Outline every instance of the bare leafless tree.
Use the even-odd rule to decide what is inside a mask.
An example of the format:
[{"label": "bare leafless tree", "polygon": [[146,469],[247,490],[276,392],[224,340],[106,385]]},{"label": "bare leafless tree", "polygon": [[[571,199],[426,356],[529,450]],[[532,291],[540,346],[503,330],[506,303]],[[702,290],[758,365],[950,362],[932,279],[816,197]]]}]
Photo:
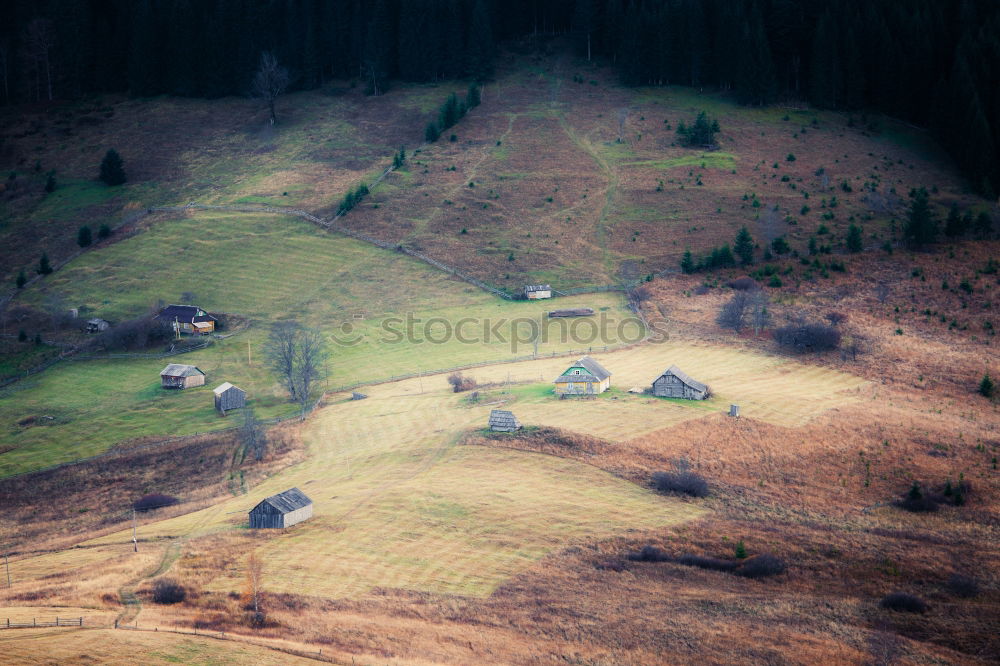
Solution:
[{"label": "bare leafless tree", "polygon": [[287,69],[279,65],[274,55],[268,52],[262,52],[259,65],[251,84],[251,91],[254,97],[261,99],[266,103],[269,111],[269,121],[271,125],[276,124],[275,101],[285,91],[290,82],[289,74]]},{"label": "bare leafless tree", "polygon": [[717,318],[717,322],[721,327],[731,329],[738,333],[747,325],[747,314],[749,309],[751,297],[751,292],[737,291],[728,302],[723,305]]},{"label": "bare leafless tree", "polygon": [[52,24],[48,19],[38,17],[30,21],[25,28],[23,35],[25,66],[29,81],[33,81],[36,102],[41,100],[43,87],[50,102],[53,98],[52,54],[55,40]]},{"label": "bare leafless tree", "polygon": [[261,461],[266,454],[267,442],[266,434],[261,424],[256,418],[254,411],[252,407],[248,406],[244,408],[244,421],[240,429],[240,434],[244,449],[244,456],[248,453],[253,455],[255,461]]},{"label": "bare leafless tree", "polygon": [[624,129],[629,113],[629,108],[620,108],[618,111],[618,135],[617,142],[621,144],[624,140]]},{"label": "bare leafless tree", "polygon": [[770,303],[768,295],[761,290],[747,292],[747,307],[749,314],[749,323],[756,337],[769,325],[771,319],[771,313],[768,307]]},{"label": "bare leafless tree", "polygon": [[295,321],[287,321],[274,324],[264,347],[264,353],[267,364],[278,376],[293,401],[300,403],[304,414],[315,384],[325,376],[325,364],[329,355],[325,340],[319,331],[305,328]]},{"label": "bare leafless tree", "polygon": [[255,553],[251,553],[247,559],[244,586],[242,592],[242,599],[244,606],[248,609],[252,609],[251,624],[258,627],[263,625],[266,618],[263,608],[263,562]]}]

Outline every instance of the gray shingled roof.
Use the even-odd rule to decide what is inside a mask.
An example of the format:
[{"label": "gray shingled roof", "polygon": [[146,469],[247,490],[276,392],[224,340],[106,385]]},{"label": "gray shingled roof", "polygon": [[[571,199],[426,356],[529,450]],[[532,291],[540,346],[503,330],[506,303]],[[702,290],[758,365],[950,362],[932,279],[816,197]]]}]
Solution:
[{"label": "gray shingled roof", "polygon": [[488,423],[489,427],[507,427],[520,428],[521,424],[511,411],[505,410],[493,409],[490,414]]},{"label": "gray shingled roof", "polygon": [[215,321],[217,320],[204,310],[196,306],[171,304],[162,309],[154,318],[166,321],[173,322],[175,318],[180,322],[189,323]]},{"label": "gray shingled roof", "polygon": [[312,504],[312,500],[307,497],[302,491],[296,487],[267,498],[257,505],[258,507],[262,504],[268,504],[281,513],[288,513]]},{"label": "gray shingled roof", "polygon": [[675,376],[688,386],[699,391],[707,391],[709,386],[691,378],[679,368],[675,365],[671,365],[663,374],[671,374]]},{"label": "gray shingled roof", "polygon": [[546,284],[542,285],[526,285],[524,289],[527,294],[527,292],[544,291],[551,291],[550,285]]},{"label": "gray shingled roof", "polygon": [[230,389],[235,389],[240,392],[245,394],[245,391],[234,385],[229,382],[224,382],[224,383],[215,388],[212,392],[216,395],[220,395],[224,393]]},{"label": "gray shingled roof", "polygon": [[169,364],[160,373],[161,376],[181,377],[187,377],[199,374],[204,375],[205,373],[195,366],[182,364]]}]

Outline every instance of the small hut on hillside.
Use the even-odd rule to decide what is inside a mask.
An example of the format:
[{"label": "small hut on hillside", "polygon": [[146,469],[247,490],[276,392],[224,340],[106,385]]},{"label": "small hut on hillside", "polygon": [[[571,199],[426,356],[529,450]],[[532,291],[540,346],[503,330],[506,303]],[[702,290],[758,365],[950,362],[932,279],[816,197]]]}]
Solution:
[{"label": "small hut on hillside", "polygon": [[313,513],[313,502],[301,491],[296,487],[264,499],[249,512],[249,528],[254,529],[275,528],[279,529],[286,528],[312,517]]},{"label": "small hut on hillside", "polygon": [[227,381],[217,387],[213,390],[216,410],[225,415],[226,411],[245,407],[246,396],[246,392]]},{"label": "small hut on hillside", "polygon": [[110,322],[101,318],[93,318],[87,321],[85,329],[87,333],[98,333],[106,331],[110,326]]},{"label": "small hut on hillside", "polygon": [[522,425],[511,411],[505,410],[493,409],[490,414],[488,424],[489,428],[493,431],[498,432],[514,432],[521,429]]},{"label": "small hut on hillside", "polygon": [[160,372],[162,388],[171,388],[182,389],[205,385],[205,373],[195,366],[182,364],[169,364]]},{"label": "small hut on hillside", "polygon": [[653,394],[660,397],[666,397],[696,400],[702,400],[709,397],[710,390],[707,385],[688,376],[675,365],[672,365],[653,381],[652,386]]},{"label": "small hut on hillside", "polygon": [[610,381],[611,373],[595,360],[585,355],[568,368],[554,381],[556,393],[562,395],[593,394],[601,393],[610,388]]},{"label": "small hut on hillside", "polygon": [[543,299],[547,299],[552,297],[552,293],[551,286],[547,284],[543,284],[541,285],[526,285],[524,288],[525,297],[530,300]]}]

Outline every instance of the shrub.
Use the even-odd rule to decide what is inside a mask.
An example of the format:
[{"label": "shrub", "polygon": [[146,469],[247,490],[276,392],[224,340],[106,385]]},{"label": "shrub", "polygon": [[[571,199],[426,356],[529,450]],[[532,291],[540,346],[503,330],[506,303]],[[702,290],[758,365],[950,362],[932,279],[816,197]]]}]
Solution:
[{"label": "shrub", "polygon": [[28,338],[26,331],[24,329],[20,329],[18,334],[18,338],[17,338],[19,342],[26,342]]},{"label": "shrub", "polygon": [[91,228],[87,225],[79,227],[77,239],[77,244],[82,248],[89,247],[92,243],[92,233]]},{"label": "shrub", "polygon": [[774,337],[778,344],[795,352],[817,352],[835,349],[840,345],[841,333],[835,327],[821,324],[802,324],[785,326],[775,330]]},{"label": "shrub", "polygon": [[39,261],[37,272],[42,275],[47,275],[53,272],[47,253],[43,252]]},{"label": "shrub", "polygon": [[737,567],[739,563],[735,562],[711,557],[688,554],[684,554],[677,559],[677,563],[687,566],[692,566],[708,570],[730,572],[734,571]]},{"label": "shrub", "polygon": [[771,276],[768,282],[768,286],[772,288],[782,288],[783,284],[782,280],[776,275]]},{"label": "shrub", "polygon": [[21,289],[26,285],[27,279],[25,273],[23,269],[21,269],[16,278],[15,283],[17,288]]},{"label": "shrub", "polygon": [[101,241],[111,236],[112,231],[111,228],[106,224],[102,224],[99,229],[98,233],[98,237]]},{"label": "shrub", "polygon": [[183,602],[186,597],[186,589],[175,581],[167,578],[157,580],[154,584],[152,597],[154,602],[160,604],[173,604]]},{"label": "shrub", "polygon": [[158,493],[152,494],[148,494],[137,500],[133,504],[133,509],[138,512],[143,512],[174,505],[180,503],[177,498],[169,495]]},{"label": "shrub", "polygon": [[961,598],[972,598],[976,596],[980,593],[980,587],[978,581],[971,577],[956,573],[953,573],[949,578],[946,584],[947,590],[952,594]]},{"label": "shrub", "polygon": [[151,346],[165,343],[173,338],[173,332],[170,323],[152,319],[149,315],[122,322],[101,333],[96,342],[107,350],[144,349]]},{"label": "shrub", "polygon": [[55,191],[57,184],[54,174],[50,172],[47,176],[45,185],[43,190],[47,193],[51,193]]},{"label": "shrub", "polygon": [[126,177],[123,166],[123,161],[119,154],[113,149],[109,149],[103,159],[100,166],[100,179],[108,185],[113,186],[121,185],[126,182]]},{"label": "shrub", "polygon": [[775,254],[780,255],[787,254],[791,249],[785,238],[782,235],[772,240],[771,247]]},{"label": "shrub", "polygon": [[475,378],[463,376],[461,372],[455,372],[448,376],[447,381],[452,387],[454,392],[460,392],[476,388],[477,384]]},{"label": "shrub", "polygon": [[647,545],[637,552],[631,553],[627,556],[629,560],[633,561],[650,562],[665,562],[671,559],[667,552],[657,546]]},{"label": "shrub", "polygon": [[758,282],[749,276],[745,276],[731,281],[725,286],[737,291],[756,291],[760,290],[760,286]]},{"label": "shrub", "polygon": [[796,157],[793,153],[789,153],[786,157],[786,161],[791,162],[792,162],[796,161]]},{"label": "shrub", "polygon": [[758,579],[773,576],[783,573],[787,567],[783,560],[771,554],[762,554],[757,556],[747,559],[735,573],[740,576],[753,579]]},{"label": "shrub", "polygon": [[652,479],[654,487],[658,492],[667,493],[683,494],[699,498],[706,497],[709,493],[709,488],[706,480],[698,474],[687,470],[678,470],[673,472],[658,472],[653,474]]},{"label": "shrub", "polygon": [[923,600],[916,596],[900,592],[894,592],[884,597],[880,602],[880,606],[885,609],[899,612],[924,613],[928,610],[928,606]]}]

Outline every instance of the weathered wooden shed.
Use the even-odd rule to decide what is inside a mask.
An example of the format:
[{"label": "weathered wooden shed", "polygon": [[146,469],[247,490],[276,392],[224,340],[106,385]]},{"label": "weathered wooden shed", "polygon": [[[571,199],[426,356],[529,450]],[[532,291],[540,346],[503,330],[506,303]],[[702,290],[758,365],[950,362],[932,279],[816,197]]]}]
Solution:
[{"label": "weathered wooden shed", "polygon": [[99,333],[107,330],[111,326],[109,321],[99,318],[93,318],[87,321],[86,328],[86,333]]},{"label": "weathered wooden shed", "polygon": [[702,400],[709,397],[709,387],[705,384],[691,378],[675,365],[672,365],[652,382],[653,394],[660,397],[683,398],[683,399]]},{"label": "weathered wooden shed", "polygon": [[506,410],[492,409],[488,421],[488,426],[492,431],[503,432],[514,432],[521,429],[522,425],[511,411]]},{"label": "weathered wooden shed", "polygon": [[246,396],[246,392],[227,381],[217,387],[213,390],[216,410],[224,414],[227,410],[239,409],[245,407]]},{"label": "weathered wooden shed", "polygon": [[264,499],[249,512],[249,528],[256,529],[275,528],[279,529],[286,528],[312,517],[313,513],[313,502],[301,491],[296,487]]},{"label": "weathered wooden shed", "polygon": [[169,364],[160,372],[161,380],[161,386],[164,388],[172,388],[181,389],[205,385],[205,373],[195,366],[182,364]]},{"label": "weathered wooden shed", "polygon": [[541,285],[526,285],[524,288],[525,297],[530,300],[543,299],[547,299],[552,297],[552,291],[551,286],[547,284]]},{"label": "weathered wooden shed", "polygon": [[601,393],[610,388],[610,381],[611,373],[596,361],[588,356],[584,356],[578,360],[554,380],[555,392],[562,395],[595,394]]}]

